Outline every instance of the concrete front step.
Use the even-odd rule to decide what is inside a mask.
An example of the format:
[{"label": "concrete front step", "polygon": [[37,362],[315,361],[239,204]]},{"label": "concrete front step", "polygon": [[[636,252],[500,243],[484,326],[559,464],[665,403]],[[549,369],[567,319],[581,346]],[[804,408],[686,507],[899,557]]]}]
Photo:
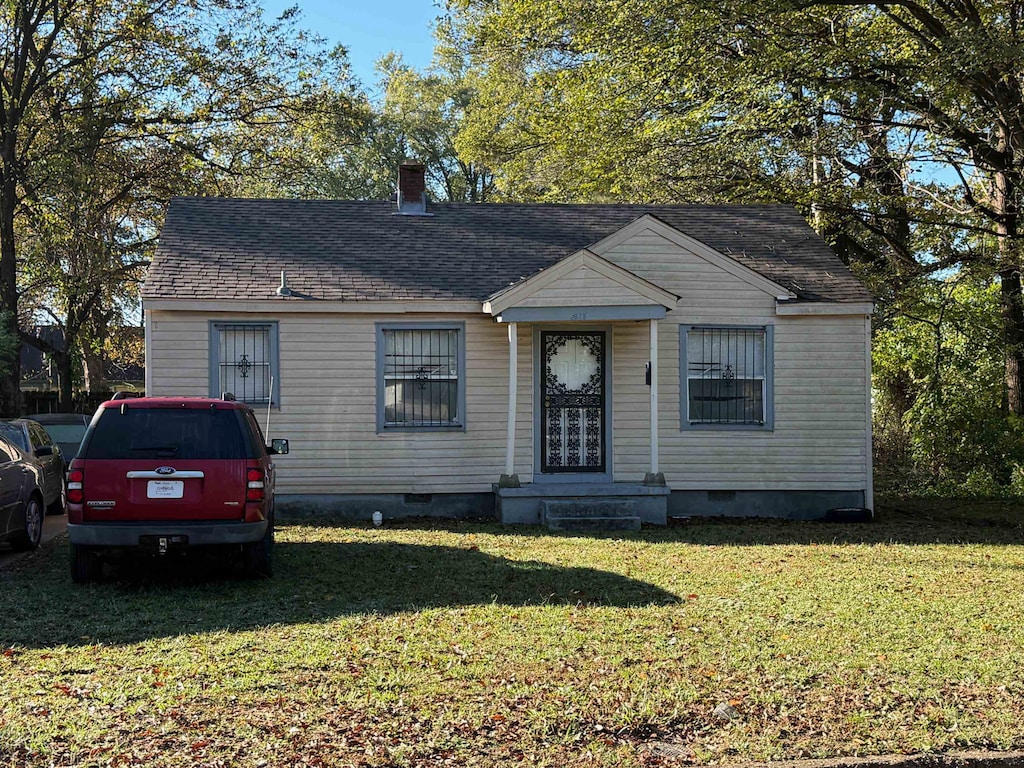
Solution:
[{"label": "concrete front step", "polygon": [[641,520],[636,511],[636,502],[628,499],[611,499],[592,498],[588,499],[566,499],[554,500],[546,499],[541,501],[542,520],[549,529],[563,531],[640,530]]},{"label": "concrete front step", "polygon": [[[494,486],[495,510],[500,521],[507,524],[545,525],[547,514],[542,507],[543,503],[554,504],[561,503],[577,505],[584,520],[587,515],[598,517],[622,515],[639,517],[642,523],[664,525],[667,521],[667,500],[671,490],[664,486],[650,486],[640,483],[547,482],[526,484],[520,487],[508,487]],[[619,508],[603,506],[630,503],[631,508]],[[552,515],[562,517],[572,516],[553,510]],[[598,512],[597,504],[603,505]]]},{"label": "concrete front step", "polygon": [[636,516],[636,502],[628,499],[613,499],[591,498],[589,499],[546,499],[541,501],[541,508],[544,519],[554,516],[561,517],[578,517],[582,518],[591,517],[608,518]]},{"label": "concrete front step", "polygon": [[547,529],[554,531],[577,531],[581,532],[604,531],[641,531],[641,519],[637,516],[591,517],[580,517],[572,516],[568,517],[548,516],[546,520]]}]

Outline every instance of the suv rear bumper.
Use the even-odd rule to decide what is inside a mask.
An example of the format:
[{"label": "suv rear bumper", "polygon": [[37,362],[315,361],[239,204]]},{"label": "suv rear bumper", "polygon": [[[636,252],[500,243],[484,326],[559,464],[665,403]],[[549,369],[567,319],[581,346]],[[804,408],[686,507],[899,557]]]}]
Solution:
[{"label": "suv rear bumper", "polygon": [[77,545],[119,547],[135,547],[145,545],[141,537],[184,537],[188,545],[216,545],[252,543],[262,539],[267,529],[268,521],[262,520],[257,522],[163,523],[152,521],[136,523],[109,523],[67,524],[70,542]]}]

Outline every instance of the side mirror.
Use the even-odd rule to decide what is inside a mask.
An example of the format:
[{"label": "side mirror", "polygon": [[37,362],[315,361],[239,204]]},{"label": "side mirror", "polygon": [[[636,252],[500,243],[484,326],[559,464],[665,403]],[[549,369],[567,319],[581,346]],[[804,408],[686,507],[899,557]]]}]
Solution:
[{"label": "side mirror", "polygon": [[35,456],[40,458],[53,455],[54,454],[54,450],[52,446],[41,446],[36,448],[34,452]]},{"label": "side mirror", "polygon": [[288,439],[278,438],[273,439],[269,448],[269,453],[279,455],[289,454],[289,443]]}]

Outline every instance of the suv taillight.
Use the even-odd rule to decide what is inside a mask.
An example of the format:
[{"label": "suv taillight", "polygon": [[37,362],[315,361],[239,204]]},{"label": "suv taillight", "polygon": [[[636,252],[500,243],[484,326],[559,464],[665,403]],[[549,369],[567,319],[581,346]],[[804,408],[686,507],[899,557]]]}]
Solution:
[{"label": "suv taillight", "polygon": [[67,476],[67,502],[78,504],[83,502],[84,498],[83,483],[84,485],[84,472],[78,468],[69,472]]},{"label": "suv taillight", "polygon": [[265,491],[264,474],[262,470],[257,468],[249,468],[247,471],[247,483],[246,500],[250,502],[258,502],[265,500]]}]

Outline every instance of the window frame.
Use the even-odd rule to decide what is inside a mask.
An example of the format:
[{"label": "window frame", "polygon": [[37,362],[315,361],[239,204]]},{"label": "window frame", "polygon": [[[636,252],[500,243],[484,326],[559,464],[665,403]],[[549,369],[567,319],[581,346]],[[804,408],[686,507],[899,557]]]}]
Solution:
[{"label": "window frame", "polygon": [[[379,322],[375,324],[376,348],[375,384],[376,398],[376,434],[420,432],[466,432],[466,383],[465,322]],[[457,388],[456,400],[459,414],[458,423],[446,425],[385,424],[386,393],[385,376],[385,331],[430,331],[433,330],[457,331],[456,355],[457,373]]]},{"label": "window frame", "polygon": [[[745,431],[770,432],[774,430],[774,324],[754,325],[699,324],[680,324],[679,329],[680,431]],[[705,330],[744,331],[762,331],[764,335],[764,358],[763,399],[764,419],[763,423],[740,423],[726,424],[706,422],[690,422],[689,414],[688,337],[691,331],[707,331]]]},{"label": "window frame", "polygon": [[[220,398],[224,392],[220,388],[219,332],[226,327],[243,327],[265,329],[269,331],[268,337],[271,385],[270,398],[270,408],[280,409],[280,370],[278,321],[269,320],[258,321],[247,319],[235,320],[221,319],[209,321],[208,341],[209,365],[209,397]],[[267,400],[246,400],[236,398],[240,401],[255,407],[267,407]]]}]

